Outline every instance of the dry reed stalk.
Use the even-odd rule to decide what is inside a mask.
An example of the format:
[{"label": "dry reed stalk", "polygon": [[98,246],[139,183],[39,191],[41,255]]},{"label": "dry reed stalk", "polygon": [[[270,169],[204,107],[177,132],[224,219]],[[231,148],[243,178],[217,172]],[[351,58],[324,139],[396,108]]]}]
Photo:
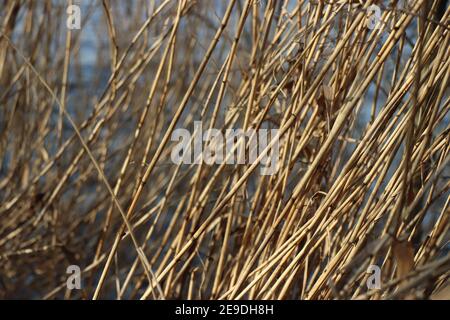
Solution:
[{"label": "dry reed stalk", "polygon": [[[450,60],[448,55],[450,10],[446,1],[369,1],[363,4],[349,1],[231,0],[227,2],[195,1],[100,0],[82,4],[82,30],[66,29],[66,7],[79,1],[31,2],[0,1],[0,200],[0,298],[143,299],[448,299],[449,273],[450,105],[449,92]],[[229,165],[230,155],[221,164],[175,164],[171,159],[173,132],[179,128],[191,129],[195,121],[201,121],[205,129],[279,129],[278,169],[274,175],[260,175],[262,153],[253,164]],[[83,289],[71,291],[66,288],[66,266],[80,265]],[[373,3],[381,8],[382,29],[368,29],[367,9]],[[371,264],[381,269],[381,285],[377,290],[367,286]],[[234,148],[250,149],[244,138]],[[278,142],[273,136],[264,149],[268,150]]]}]

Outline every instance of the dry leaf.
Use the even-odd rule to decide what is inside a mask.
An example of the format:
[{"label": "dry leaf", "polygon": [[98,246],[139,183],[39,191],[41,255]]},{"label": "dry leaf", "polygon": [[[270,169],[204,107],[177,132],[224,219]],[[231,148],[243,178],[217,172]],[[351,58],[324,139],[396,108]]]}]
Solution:
[{"label": "dry leaf", "polygon": [[323,85],[322,88],[325,99],[329,102],[333,101],[334,97],[334,89],[327,85]]},{"label": "dry leaf", "polygon": [[397,278],[401,278],[405,277],[408,273],[414,269],[414,249],[411,242],[407,241],[394,241],[393,247],[393,251],[395,259],[397,263]]},{"label": "dry leaf", "polygon": [[430,297],[431,300],[450,300],[450,285],[448,285],[448,286],[441,290],[436,293],[432,294]]}]

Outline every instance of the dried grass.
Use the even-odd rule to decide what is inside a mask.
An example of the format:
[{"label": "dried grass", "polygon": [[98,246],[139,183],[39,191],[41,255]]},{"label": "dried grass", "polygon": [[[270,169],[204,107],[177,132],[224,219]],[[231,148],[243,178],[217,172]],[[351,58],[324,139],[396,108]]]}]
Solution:
[{"label": "dried grass", "polygon": [[[0,287],[0,298],[140,299],[448,299],[450,261],[449,230],[450,146],[449,49],[449,11],[446,1],[350,1],[241,1],[84,1],[82,31],[65,28],[65,7],[77,1],[5,1],[0,1]],[[172,130],[192,127],[193,121],[202,121],[204,128],[280,128],[280,168],[274,176],[259,175],[258,165],[174,165],[170,160]],[[374,2],[382,8],[385,29],[367,29],[366,8]],[[66,266],[74,264],[82,268],[83,290],[66,289]],[[378,265],[382,271],[380,290],[367,289],[368,265]],[[97,40],[90,45],[86,37]]]}]

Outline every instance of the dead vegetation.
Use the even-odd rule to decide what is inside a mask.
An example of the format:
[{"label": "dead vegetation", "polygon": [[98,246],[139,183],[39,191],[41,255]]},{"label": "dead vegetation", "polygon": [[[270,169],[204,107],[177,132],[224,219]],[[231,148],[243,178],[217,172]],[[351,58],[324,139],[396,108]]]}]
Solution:
[{"label": "dead vegetation", "polygon": [[[310,1],[242,0],[82,1],[82,30],[66,29],[66,8],[71,1],[40,1],[0,0],[0,294],[2,298],[139,299],[408,299],[449,298],[449,190],[450,186],[449,11],[446,1]],[[171,135],[175,128],[192,128],[193,121],[202,121],[204,128],[278,128],[281,132],[279,170],[274,176],[259,175],[258,165],[175,165],[170,161]],[[66,267],[75,264],[82,268],[82,290],[66,289]],[[381,6],[383,29],[367,28],[367,7],[374,3]],[[381,267],[381,289],[370,291],[366,285],[369,265]]]}]

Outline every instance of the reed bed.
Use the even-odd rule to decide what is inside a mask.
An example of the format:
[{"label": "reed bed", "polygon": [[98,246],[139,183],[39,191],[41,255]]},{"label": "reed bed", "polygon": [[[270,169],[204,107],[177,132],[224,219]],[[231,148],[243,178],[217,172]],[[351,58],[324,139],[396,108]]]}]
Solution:
[{"label": "reed bed", "polygon": [[[382,1],[172,0],[36,1],[0,0],[0,298],[39,299],[450,299],[449,195],[450,179],[449,14],[447,1]],[[258,164],[174,164],[170,156],[174,144],[170,137],[177,127],[192,130],[194,121],[201,121],[204,128],[278,129],[280,133],[278,171],[272,175],[261,175]],[[66,28],[66,7],[78,3],[82,10],[81,30]],[[67,289],[67,266],[81,266],[82,289]],[[381,8],[382,28],[367,28],[367,8],[374,3]],[[381,287],[367,287],[373,265],[381,268]]]}]

